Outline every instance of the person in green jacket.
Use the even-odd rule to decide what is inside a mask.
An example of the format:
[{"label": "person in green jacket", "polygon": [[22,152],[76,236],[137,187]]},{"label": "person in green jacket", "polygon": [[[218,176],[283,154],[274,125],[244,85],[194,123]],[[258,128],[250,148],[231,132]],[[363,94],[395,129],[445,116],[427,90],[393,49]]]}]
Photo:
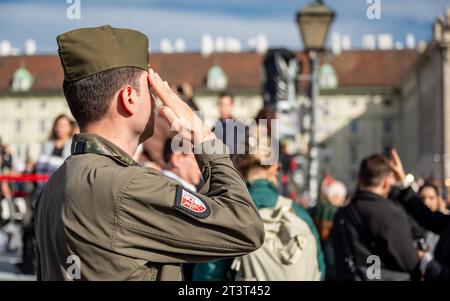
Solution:
[{"label": "person in green jacket", "polygon": [[[236,167],[244,176],[247,183],[247,187],[251,197],[255,204],[258,210],[265,208],[274,208],[280,195],[278,187],[278,172],[280,165],[278,162],[270,165],[261,165],[261,161],[258,155],[241,155],[236,157]],[[226,281],[233,280],[233,272],[231,269],[232,259],[203,263],[195,265],[192,279],[195,281]],[[321,246],[319,234],[310,215],[304,208],[293,202],[293,208],[295,212],[309,227],[316,241],[317,247],[317,255],[318,265],[321,276],[321,280],[324,280],[326,269],[324,255]]]},{"label": "person in green jacket", "polygon": [[326,176],[322,182],[320,192],[320,197],[317,206],[313,208],[312,213],[313,219],[319,233],[326,266],[327,267],[326,271],[325,280],[329,281],[337,280],[335,268],[333,244],[330,236],[333,226],[333,222],[334,216],[339,208],[343,206],[345,203],[347,195],[347,190],[344,184],[330,176]]}]

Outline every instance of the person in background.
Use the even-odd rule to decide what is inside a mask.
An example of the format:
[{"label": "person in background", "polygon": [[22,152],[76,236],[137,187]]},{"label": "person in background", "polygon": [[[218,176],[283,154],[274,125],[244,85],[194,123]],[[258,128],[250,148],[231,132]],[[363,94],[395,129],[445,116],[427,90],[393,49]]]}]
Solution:
[{"label": "person in background", "polygon": [[[197,186],[201,183],[202,177],[201,171],[199,168],[193,153],[186,153],[176,150],[177,146],[171,144],[175,144],[176,140],[172,137],[167,139],[164,145],[164,151],[163,153],[166,164],[162,170],[162,174],[178,182],[185,188],[193,192],[197,192]],[[194,265],[195,264],[187,263],[183,265],[183,275],[185,281],[191,281]]]},{"label": "person in background", "polygon": [[162,167],[151,160],[151,157],[146,148],[143,148],[142,152],[141,152],[139,157],[137,161],[138,162],[140,166],[147,167],[149,167],[157,170],[160,171],[162,170]]},{"label": "person in background", "polygon": [[176,143],[175,138],[168,138],[165,143],[164,148],[164,157],[166,164],[162,172],[166,176],[177,181],[184,187],[194,192],[198,191],[196,186],[201,182],[202,175],[194,156],[193,152],[185,153],[177,150],[175,146],[171,145]]},{"label": "person in background", "polygon": [[442,180],[435,177],[430,177],[423,180],[423,182],[417,187],[423,186],[423,184],[427,183],[431,184],[437,188],[438,189],[439,201],[439,207],[441,211],[445,214],[450,214],[450,198],[448,197],[448,193],[445,193],[443,188],[444,184]]},{"label": "person in background", "polygon": [[39,174],[46,174],[51,176],[53,173],[64,161],[71,153],[71,140],[77,128],[76,123],[71,118],[64,114],[57,116],[53,123],[52,129],[50,135],[49,140],[43,143],[42,148],[41,155],[38,157],[35,168],[35,172]]},{"label": "person in background", "polygon": [[[8,231],[12,229],[9,225],[13,215],[12,204],[13,191],[11,188],[9,181],[4,181],[0,180],[0,246],[0,250],[12,249],[10,247],[11,238],[14,232]],[[6,145],[2,145],[0,140],[0,176],[8,176],[12,175],[12,169],[13,161],[10,148]]]},{"label": "person in background", "polygon": [[[274,208],[277,204],[280,195],[278,182],[279,176],[278,174],[280,166],[279,162],[266,165],[262,164],[261,156],[260,145],[258,145],[258,152],[252,152],[249,154],[242,154],[237,156],[235,161],[236,167],[245,178],[250,195],[259,210],[266,208]],[[198,281],[219,281],[234,280],[231,267],[233,260],[222,261],[218,261],[200,264],[196,264],[194,268],[193,280]],[[323,280],[325,276],[325,264],[324,257],[320,243],[319,235],[312,219],[307,211],[299,205],[293,202],[291,207],[299,218],[307,224],[316,244],[316,253],[313,258],[317,259],[318,271],[320,274],[320,280]],[[267,132],[267,129],[262,129],[259,126],[256,130]],[[256,140],[261,141],[261,136]],[[259,135],[259,133],[255,134],[252,135]]]},{"label": "person in background", "polygon": [[326,267],[326,273],[325,280],[336,280],[336,277],[334,261],[334,255],[332,241],[330,236],[333,226],[333,218],[338,209],[344,205],[347,195],[347,190],[344,184],[330,176],[326,176],[322,182],[320,190],[320,197],[317,206],[313,208],[312,213],[313,219],[319,233],[324,255]]},{"label": "person in background", "polygon": [[272,123],[273,121],[277,121],[277,113],[275,108],[273,107],[265,107],[258,111],[258,112],[255,117],[256,124],[259,126],[264,126],[268,129],[267,130],[269,136],[273,136],[272,133]]},{"label": "person in background", "polygon": [[4,146],[2,146],[1,157],[2,155],[1,164],[1,170],[4,172],[8,172],[12,170],[13,166],[12,152],[10,146],[6,145]]},{"label": "person in background", "polygon": [[443,213],[448,215],[450,213],[446,206],[445,202],[441,195],[440,189],[434,181],[427,180],[419,189],[419,194],[423,199],[424,203],[430,210],[434,212],[439,211]]},{"label": "person in background", "polygon": [[[445,202],[441,197],[439,187],[436,186],[434,181],[426,181],[420,188],[418,192],[419,196],[423,199],[423,203],[427,206],[430,211],[435,212],[440,212],[444,214],[448,215],[448,211],[445,207]],[[426,251],[434,252],[436,246],[439,239],[439,235],[431,231],[425,230],[423,242],[425,245],[421,247]]]},{"label": "person in background", "polygon": [[[422,196],[418,195],[411,187],[408,187],[401,192],[398,199],[400,203],[413,218],[425,229],[439,235],[439,239],[434,250],[420,250],[418,253],[420,260],[419,268],[425,281],[441,281],[450,282],[450,215],[445,214],[439,210],[434,211],[429,208],[425,203]],[[397,171],[401,178],[406,178],[402,163],[397,153],[393,153],[393,157]],[[424,184],[424,186],[430,184]],[[423,189],[421,193],[423,194]]]},{"label": "person in background", "polygon": [[189,83],[185,82],[184,82],[178,86],[176,90],[179,95],[194,112],[198,112],[200,110],[199,109],[194,99],[194,92],[192,87]]},{"label": "person in background", "polygon": [[294,174],[297,168],[297,163],[294,155],[289,152],[288,141],[284,140],[280,142],[280,153],[279,157],[280,165],[279,175],[280,181],[280,193],[284,196],[288,197],[294,200],[298,199],[297,198],[298,192],[297,190],[298,186],[294,179]]},{"label": "person in background", "polygon": [[332,237],[335,256],[336,271],[339,279],[344,280],[371,280],[367,273],[371,256],[377,256],[381,269],[381,280],[404,280],[417,279],[419,275],[419,251],[415,247],[406,212],[388,197],[392,187],[397,184],[401,187],[401,192],[405,191],[411,184],[407,178],[401,165],[395,158],[398,157],[396,151],[392,150],[392,161],[382,155],[376,154],[365,158],[361,163],[358,178],[358,189],[348,206],[341,208],[335,215]]},{"label": "person in background", "polygon": [[156,114],[155,119],[155,128],[153,136],[143,142],[143,148],[141,162],[142,160],[143,165],[152,167],[158,170],[162,170],[166,163],[163,156],[164,150],[164,145],[166,141],[171,135],[171,128],[167,120],[159,114]]},{"label": "person in background", "polygon": [[[0,175],[5,175],[3,176],[11,175],[13,171],[13,158],[12,154],[11,149],[8,145],[2,145],[4,146],[0,146]],[[5,181],[0,181],[0,197],[10,198],[14,195],[12,191],[9,183]]]},{"label": "person in background", "polygon": [[219,105],[220,121],[223,121],[227,119],[233,119],[234,96],[231,93],[227,92],[221,92],[219,96]]},{"label": "person in background", "polygon": [[[66,158],[70,156],[71,150],[72,137],[76,132],[78,128],[74,120],[63,113],[55,118],[48,141],[44,142],[42,146],[42,151],[35,164],[34,169],[34,174],[45,174],[50,177],[64,162]],[[45,185],[45,182],[37,182],[29,200],[29,213],[24,222],[24,226],[22,239],[23,243],[22,262],[16,265],[23,274],[36,274],[36,259],[34,231],[34,209],[36,206],[36,201]]]},{"label": "person in background", "polygon": [[[72,137],[75,133],[77,129],[77,126],[74,120],[63,113],[55,118],[52,127],[48,141],[45,141],[42,145],[41,153],[36,162],[34,168],[34,173],[47,175],[50,177],[57,168],[62,165],[64,161],[71,153],[71,147]],[[32,195],[32,208],[34,205],[34,201],[37,197],[45,185],[45,182],[37,182]]]},{"label": "person in background", "polygon": [[219,118],[218,122],[214,126],[213,130],[217,137],[225,144],[229,147],[230,151],[230,157],[234,163],[234,159],[238,153],[246,153],[248,146],[247,144],[248,140],[248,127],[244,124],[233,117],[234,97],[231,93],[227,92],[222,92],[219,96]]}]

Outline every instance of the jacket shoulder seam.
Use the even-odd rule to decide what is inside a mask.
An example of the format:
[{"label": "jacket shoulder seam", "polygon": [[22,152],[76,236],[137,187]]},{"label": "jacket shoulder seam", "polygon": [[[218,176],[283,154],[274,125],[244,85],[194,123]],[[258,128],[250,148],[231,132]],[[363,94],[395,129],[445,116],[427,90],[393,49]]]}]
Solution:
[{"label": "jacket shoulder seam", "polygon": [[124,195],[131,183],[137,175],[141,173],[141,169],[133,175],[129,177],[131,178],[122,186],[115,202],[114,211],[113,225],[112,230],[111,241],[112,249],[116,251],[116,247],[115,242],[116,244],[115,238],[121,213],[121,203]]}]

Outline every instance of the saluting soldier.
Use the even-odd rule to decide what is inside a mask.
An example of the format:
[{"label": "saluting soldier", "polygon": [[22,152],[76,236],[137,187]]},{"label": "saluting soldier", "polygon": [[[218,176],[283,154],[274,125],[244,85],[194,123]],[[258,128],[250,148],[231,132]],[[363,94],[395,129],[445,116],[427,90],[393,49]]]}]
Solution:
[{"label": "saluting soldier", "polygon": [[[80,133],[73,138],[72,154],[50,179],[38,200],[35,224],[38,250],[38,280],[182,280],[182,263],[210,261],[221,258],[240,256],[258,249],[264,239],[263,223],[240,175],[232,165],[227,149],[192,111],[148,65],[148,38],[143,34],[134,30],[114,28],[107,26],[77,29],[58,36],[59,55],[65,76],[63,90],[70,109],[80,128]],[[188,190],[154,169],[141,167],[132,158],[139,144],[153,135],[155,116],[155,100],[151,93],[152,88],[163,104],[158,111],[182,137],[192,142],[197,162],[202,172],[205,185],[198,193]]]}]

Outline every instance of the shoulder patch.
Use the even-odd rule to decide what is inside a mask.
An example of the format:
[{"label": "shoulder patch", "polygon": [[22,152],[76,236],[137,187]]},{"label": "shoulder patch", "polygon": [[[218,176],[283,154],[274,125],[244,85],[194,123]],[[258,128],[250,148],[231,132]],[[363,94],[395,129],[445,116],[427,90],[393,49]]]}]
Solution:
[{"label": "shoulder patch", "polygon": [[194,217],[201,218],[207,218],[210,214],[210,209],[207,203],[191,192],[187,190],[180,185],[177,185],[174,205],[173,207],[186,214]]}]

